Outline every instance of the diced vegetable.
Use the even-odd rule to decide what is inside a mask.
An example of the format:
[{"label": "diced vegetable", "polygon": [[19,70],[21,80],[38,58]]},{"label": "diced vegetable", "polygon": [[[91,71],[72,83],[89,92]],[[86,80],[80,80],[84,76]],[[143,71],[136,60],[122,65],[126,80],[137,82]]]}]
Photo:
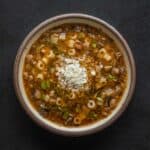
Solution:
[{"label": "diced vegetable", "polygon": [[103,57],[106,61],[110,61],[112,59],[111,54],[110,56],[107,52]]},{"label": "diced vegetable", "polygon": [[93,68],[91,71],[91,75],[94,76],[96,75],[96,72]]},{"label": "diced vegetable", "polygon": [[58,40],[58,35],[59,34],[55,33],[51,35],[51,39],[50,40],[52,44],[57,44]]},{"label": "diced vegetable", "polygon": [[34,94],[35,98],[40,99],[41,97],[41,92],[37,89]]},{"label": "diced vegetable", "polygon": [[59,38],[61,40],[65,40],[66,38],[66,33],[60,33]]},{"label": "diced vegetable", "polygon": [[103,95],[108,96],[112,96],[115,92],[115,90],[111,88],[107,87],[109,88],[105,88],[103,91]]},{"label": "diced vegetable", "polygon": [[49,111],[50,108],[43,103],[41,105],[40,103],[40,108],[45,111]]},{"label": "diced vegetable", "polygon": [[119,72],[119,68],[114,67],[112,70],[112,74],[118,75],[120,71]]},{"label": "diced vegetable", "polygon": [[44,44],[40,44],[40,45],[36,47],[37,52],[40,52],[43,47],[44,49],[45,45]]},{"label": "diced vegetable", "polygon": [[112,66],[106,66],[104,67],[105,71],[110,71],[112,68]]},{"label": "diced vegetable", "polygon": [[43,80],[44,78],[43,74],[39,73],[38,75],[37,73],[37,79]]},{"label": "diced vegetable", "polygon": [[68,40],[68,47],[73,48],[74,46],[75,41],[73,40]]},{"label": "diced vegetable", "polygon": [[90,41],[89,40],[85,38],[85,40],[83,44],[83,45],[85,48],[89,48],[90,44]]}]

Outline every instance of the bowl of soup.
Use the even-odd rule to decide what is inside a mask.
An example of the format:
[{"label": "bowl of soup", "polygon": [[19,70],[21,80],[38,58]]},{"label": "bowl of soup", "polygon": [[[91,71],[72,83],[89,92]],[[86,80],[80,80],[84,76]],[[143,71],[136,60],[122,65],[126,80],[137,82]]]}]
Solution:
[{"label": "bowl of soup", "polygon": [[104,21],[98,18],[84,14],[74,13],[76,14],[66,14],[57,16],[46,20],[36,27],[28,34],[18,50],[14,66],[14,83],[17,95],[23,107],[30,117],[38,124],[49,131],[59,134],[69,136],[80,136],[94,133],[102,130],[112,124],[122,113],[126,108],[132,96],[135,85],[135,68],[134,59],[128,44],[116,29]]}]

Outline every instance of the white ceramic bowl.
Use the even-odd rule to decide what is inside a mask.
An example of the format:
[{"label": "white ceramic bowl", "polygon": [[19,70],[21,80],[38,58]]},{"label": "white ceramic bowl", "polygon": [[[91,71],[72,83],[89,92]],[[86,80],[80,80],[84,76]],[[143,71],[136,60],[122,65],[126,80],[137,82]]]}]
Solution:
[{"label": "white ceramic bowl", "polygon": [[[102,130],[107,127],[111,124],[120,116],[127,106],[130,100],[134,90],[136,77],[135,65],[133,57],[130,49],[127,43],[117,30],[107,23],[100,19],[95,17],[83,14],[75,13],[73,14],[67,14],[61,15],[48,19],[40,24],[31,31],[27,36],[21,45],[18,51],[15,62],[14,67],[14,83],[17,95],[22,105],[25,110],[29,115],[36,123],[52,132],[63,135],[68,136],[80,136],[90,134]],[[125,91],[121,100],[115,110],[106,118],[95,123],[88,125],[80,127],[67,127],[61,126],[53,122],[49,121],[45,119],[41,116],[38,113],[32,106],[29,101],[24,89],[22,75],[23,70],[23,66],[26,54],[27,54],[32,44],[42,33],[48,29],[49,29],[65,23],[81,23],[86,24],[92,26],[96,28],[100,28],[115,41],[117,45],[122,52],[124,56],[128,72],[128,78],[127,87]]]}]

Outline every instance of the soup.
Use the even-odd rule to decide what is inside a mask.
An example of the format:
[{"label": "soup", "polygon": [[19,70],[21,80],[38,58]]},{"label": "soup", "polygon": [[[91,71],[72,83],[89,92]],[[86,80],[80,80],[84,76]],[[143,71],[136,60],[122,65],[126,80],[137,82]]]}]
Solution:
[{"label": "soup", "polygon": [[80,126],[90,124],[108,117],[117,106],[121,99],[125,90],[127,81],[127,69],[125,64],[123,55],[113,40],[100,29],[97,29],[87,25],[81,24],[66,24],[50,29],[43,33],[32,45],[25,59],[23,73],[23,77],[24,87],[29,100],[32,105],[39,114],[48,120],[67,127]]}]

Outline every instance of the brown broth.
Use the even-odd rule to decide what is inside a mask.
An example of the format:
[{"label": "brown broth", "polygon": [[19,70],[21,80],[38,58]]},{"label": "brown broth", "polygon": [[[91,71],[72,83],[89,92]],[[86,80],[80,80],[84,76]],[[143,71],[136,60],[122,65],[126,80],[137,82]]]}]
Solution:
[{"label": "brown broth", "polygon": [[127,71],[123,56],[122,54],[113,40],[99,29],[94,28],[83,24],[65,24],[58,27],[48,30],[42,34],[38,40],[33,43],[25,59],[23,75],[24,86],[29,100],[35,109],[45,118],[58,124],[66,126],[78,126],[90,124],[107,117],[116,107],[121,99],[126,87],[127,77]]}]

